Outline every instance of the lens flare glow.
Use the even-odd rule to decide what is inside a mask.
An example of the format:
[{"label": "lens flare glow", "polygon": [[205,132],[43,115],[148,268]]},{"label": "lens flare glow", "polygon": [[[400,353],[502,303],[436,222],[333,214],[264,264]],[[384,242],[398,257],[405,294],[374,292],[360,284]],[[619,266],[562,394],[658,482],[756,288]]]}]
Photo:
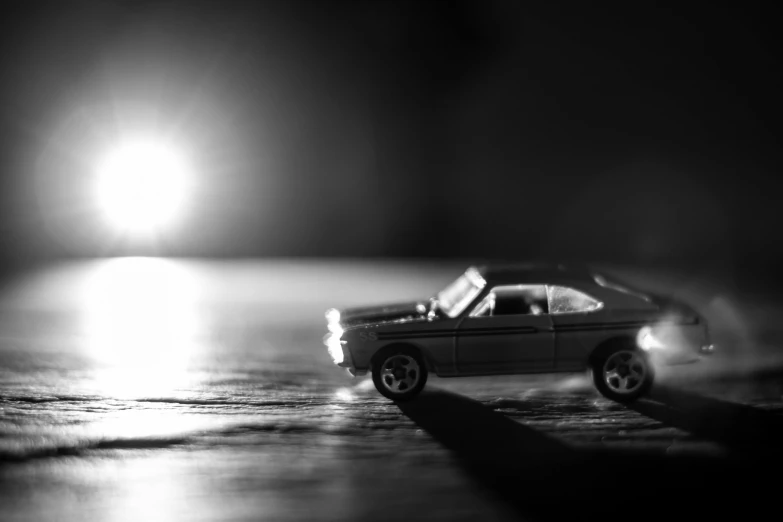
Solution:
[{"label": "lens flare glow", "polygon": [[98,364],[96,383],[101,392],[116,395],[142,395],[168,392],[187,383],[189,359],[198,345],[199,323],[195,302],[195,288],[189,273],[176,263],[157,258],[121,258],[103,262],[87,285],[83,331],[89,352]]},{"label": "lens flare glow", "polygon": [[642,350],[646,351],[666,349],[666,345],[657,337],[654,334],[650,326],[644,326],[639,331],[637,335],[637,344]]},{"label": "lens flare glow", "polygon": [[324,342],[335,364],[340,364],[344,362],[344,354],[343,345],[346,342],[341,340],[341,333],[337,333],[331,332],[325,337]]},{"label": "lens flare glow", "polygon": [[139,141],[126,143],[109,153],[99,164],[97,174],[97,201],[102,211],[111,224],[121,231],[138,233],[155,231],[172,223],[179,213],[188,191],[189,172],[183,157],[172,148],[161,143]]},{"label": "lens flare glow", "polygon": [[339,324],[341,316],[339,310],[332,308],[326,311],[325,316],[327,320],[330,325],[335,324]]}]

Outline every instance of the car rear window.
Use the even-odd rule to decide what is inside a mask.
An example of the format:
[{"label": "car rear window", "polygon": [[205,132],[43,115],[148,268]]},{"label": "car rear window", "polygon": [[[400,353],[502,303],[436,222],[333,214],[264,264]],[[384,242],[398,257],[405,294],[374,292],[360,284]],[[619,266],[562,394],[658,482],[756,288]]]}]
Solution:
[{"label": "car rear window", "polygon": [[549,301],[549,310],[551,314],[575,313],[596,311],[601,308],[603,304],[599,301],[581,291],[568,287],[547,285],[547,290]]},{"label": "car rear window", "polygon": [[594,274],[593,278],[597,284],[603,287],[633,296],[649,302],[652,301],[650,297],[637,290],[632,290],[625,285],[614,280],[608,279],[605,275],[599,274]]}]

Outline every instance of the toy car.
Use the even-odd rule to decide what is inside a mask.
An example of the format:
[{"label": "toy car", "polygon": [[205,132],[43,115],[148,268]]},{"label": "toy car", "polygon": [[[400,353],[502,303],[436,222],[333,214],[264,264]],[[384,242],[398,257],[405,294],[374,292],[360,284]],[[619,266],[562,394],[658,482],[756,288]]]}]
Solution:
[{"label": "toy car", "polygon": [[326,311],[329,332],[323,339],[335,363],[357,376],[371,371],[374,383],[379,392],[390,399],[400,401],[412,399],[424,388],[429,372],[444,377],[584,371],[591,368],[595,387],[606,397],[621,402],[634,400],[648,391],[654,380],[654,364],[674,364],[692,362],[714,351],[704,319],[685,303],[630,289],[606,276],[583,269],[572,270],[559,266],[506,266],[502,267],[472,267],[427,302]]}]

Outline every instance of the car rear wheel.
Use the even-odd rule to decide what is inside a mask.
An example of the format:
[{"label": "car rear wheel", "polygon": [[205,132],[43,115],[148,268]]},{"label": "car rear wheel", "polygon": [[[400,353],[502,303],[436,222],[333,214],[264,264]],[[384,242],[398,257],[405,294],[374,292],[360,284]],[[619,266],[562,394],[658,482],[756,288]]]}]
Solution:
[{"label": "car rear wheel", "polygon": [[407,347],[398,347],[385,350],[377,356],[372,369],[373,381],[377,390],[383,395],[390,399],[397,401],[405,401],[414,398],[423,388],[427,381],[428,373],[422,358],[417,350]]},{"label": "car rear wheel", "polygon": [[592,369],[595,386],[601,394],[610,399],[619,402],[630,402],[636,400],[650,389],[654,379],[654,370],[645,354],[635,349],[629,348],[621,348],[611,352],[604,357],[598,359]]}]

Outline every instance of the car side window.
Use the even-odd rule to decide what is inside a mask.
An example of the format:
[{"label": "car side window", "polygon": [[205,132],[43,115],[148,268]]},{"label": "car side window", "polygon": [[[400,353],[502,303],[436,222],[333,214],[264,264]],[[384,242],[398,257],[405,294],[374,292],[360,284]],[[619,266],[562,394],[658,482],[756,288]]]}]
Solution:
[{"label": "car side window", "polygon": [[546,288],[548,296],[549,308],[551,314],[577,313],[594,311],[599,309],[604,305],[600,301],[578,290],[568,287],[547,285]]},{"label": "car side window", "polygon": [[548,313],[548,305],[546,289],[545,285],[509,285],[494,287],[487,295],[473,310],[469,316],[474,317],[487,317],[505,315],[539,315]]}]

